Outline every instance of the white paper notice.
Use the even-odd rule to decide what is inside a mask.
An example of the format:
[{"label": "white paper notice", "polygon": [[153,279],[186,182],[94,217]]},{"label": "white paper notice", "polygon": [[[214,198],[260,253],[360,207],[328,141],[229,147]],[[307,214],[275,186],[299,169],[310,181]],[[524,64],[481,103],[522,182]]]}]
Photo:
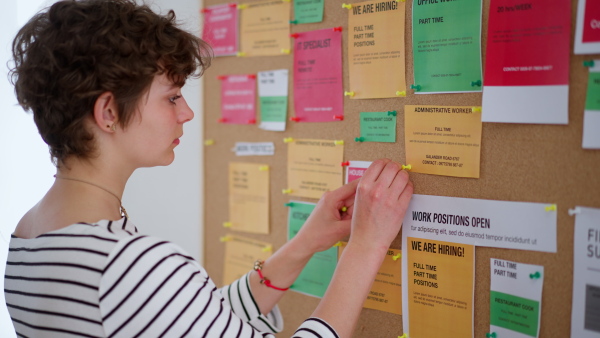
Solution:
[{"label": "white paper notice", "polygon": [[577,19],[575,37],[574,54],[595,54],[600,53],[600,3],[596,0],[578,0]]},{"label": "white paper notice", "polygon": [[236,156],[270,156],[274,155],[275,148],[274,143],[270,142],[259,142],[255,143],[243,142],[237,142],[232,150],[236,153]]},{"label": "white paper notice", "polygon": [[490,263],[491,276],[490,299],[490,333],[500,337],[522,338],[539,337],[543,280],[544,276],[544,266],[526,264],[491,258]]},{"label": "white paper notice", "polygon": [[580,207],[576,207],[577,212],[575,222],[574,245],[573,294],[571,328],[571,337],[584,338],[600,338],[600,209]]},{"label": "white paper notice", "polygon": [[403,222],[402,235],[404,249],[407,237],[413,237],[481,246],[549,252],[557,252],[557,240],[556,236],[557,222],[557,211],[545,211],[551,204],[473,199],[424,195],[418,195],[414,194]]},{"label": "white paper notice", "polygon": [[288,69],[279,69],[281,70],[266,71],[258,73],[258,90],[259,94],[261,122],[259,128],[266,130],[277,131],[284,131],[286,127],[286,123],[288,100]]},{"label": "white paper notice", "polygon": [[348,161],[348,165],[346,169],[345,184],[346,184],[362,177],[367,169],[371,164],[373,162],[367,161]]},{"label": "white paper notice", "polygon": [[594,66],[589,68],[589,73],[588,84],[584,114],[582,147],[585,149],[600,149],[600,133],[597,131],[600,130],[600,60],[594,60]]}]

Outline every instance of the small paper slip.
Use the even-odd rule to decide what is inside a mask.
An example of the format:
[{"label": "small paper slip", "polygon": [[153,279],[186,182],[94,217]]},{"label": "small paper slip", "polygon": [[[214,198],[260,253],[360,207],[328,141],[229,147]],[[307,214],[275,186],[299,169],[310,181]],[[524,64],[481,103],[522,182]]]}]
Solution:
[{"label": "small paper slip", "polygon": [[[570,40],[571,32],[571,3],[567,1],[530,0],[520,3],[510,0],[490,0],[485,67],[485,86],[483,92],[482,122],[520,123],[567,124],[568,118]],[[536,32],[530,34],[522,32]]]},{"label": "small paper slip", "polygon": [[275,148],[274,143],[270,142],[236,142],[234,149],[236,156],[270,156],[274,155]]},{"label": "small paper slip", "polygon": [[322,122],[339,121],[339,117],[344,115],[343,104],[342,48],[342,32],[330,28],[320,30],[297,33],[294,48],[294,100],[295,114],[294,119],[298,122]]},{"label": "small paper slip", "polygon": [[279,69],[281,70],[266,71],[258,73],[258,86],[260,109],[260,123],[259,128],[266,130],[277,131],[284,131],[286,127],[286,121],[288,105],[288,69]]},{"label": "small paper slip", "polygon": [[600,2],[596,0],[579,0],[577,7],[577,19],[575,36],[574,53],[577,54],[596,54],[600,53]]},{"label": "small paper slip", "polygon": [[294,7],[294,13],[295,15],[293,23],[298,24],[313,23],[322,22],[323,20],[324,4],[325,0],[307,0],[303,1],[293,1]]},{"label": "small paper slip", "polygon": [[463,0],[459,1],[418,1],[412,5],[412,20],[414,72],[414,94],[422,94],[457,92],[481,92],[482,86],[481,31],[482,0]]},{"label": "small paper slip", "polygon": [[571,322],[571,337],[584,338],[596,338],[600,337],[600,227],[600,209],[583,207],[578,206],[572,211],[575,211],[574,251],[573,256],[574,261],[573,270],[573,296]]},{"label": "small paper slip", "polygon": [[475,258],[474,253],[474,246],[449,242],[426,240],[418,238],[408,238],[407,246],[403,248],[402,257],[407,256],[406,261],[402,261],[402,284],[404,304],[403,313],[403,326],[404,332],[410,332],[410,337],[461,337],[465,338],[473,337],[474,269]]},{"label": "small paper slip", "polygon": [[348,161],[348,165],[346,168],[345,184],[346,184],[362,177],[367,169],[371,164],[373,162],[367,161]]},{"label": "small paper slip", "polygon": [[256,123],[256,109],[255,105],[256,87],[256,80],[252,73],[247,75],[235,75],[221,76],[221,123],[234,124],[252,124]]},{"label": "small paper slip", "polygon": [[405,2],[391,1],[385,2],[374,0],[351,4],[352,8],[348,10],[348,50],[349,86],[347,90],[354,93],[351,99],[388,98],[406,95],[405,66]]},{"label": "small paper slip", "polygon": [[391,111],[387,112],[360,112],[360,136],[355,140],[361,142],[389,142],[391,143],[396,142],[396,111]]},{"label": "small paper slip", "polygon": [[[363,307],[400,315],[402,314],[401,281],[401,250],[397,249],[389,249],[385,258],[380,267]],[[343,251],[348,243],[343,243],[339,248],[339,257],[341,257]]]},{"label": "small paper slip", "polygon": [[584,115],[583,136],[582,148],[586,149],[600,149],[600,133],[598,132],[600,129],[600,59],[598,60],[593,60],[594,66],[589,68],[589,75],[588,82]]},{"label": "small paper slip", "polygon": [[259,259],[264,261],[271,256],[273,250],[271,244],[244,237],[231,235],[227,235],[225,239],[225,255],[223,284],[228,285],[246,274],[253,269],[254,262]]},{"label": "small paper slip", "polygon": [[319,199],[324,192],[334,190],[342,186],[343,178],[343,168],[341,165],[343,158],[343,144],[337,144],[332,140],[298,139],[288,143],[288,190],[289,195]]},{"label": "small paper slip", "polygon": [[473,107],[447,106],[425,106],[405,105],[405,134],[406,162],[412,166],[411,172],[449,176],[478,178],[480,173],[480,155],[482,127],[481,112]]},{"label": "small paper slip", "polygon": [[238,11],[235,4],[224,4],[207,7],[203,10],[204,16],[203,31],[202,39],[210,44],[215,56],[235,55],[238,50]]},{"label": "small paper slip", "polygon": [[229,226],[232,230],[254,233],[269,234],[269,168],[266,164],[244,163],[231,162],[229,165]]},{"label": "small paper slip", "polygon": [[500,259],[490,258],[491,275],[490,298],[490,334],[496,333],[497,337],[511,337],[518,338],[539,337],[543,280],[544,280],[544,267],[542,266],[519,263]]},{"label": "small paper slip", "polygon": [[[316,297],[323,297],[324,294],[333,276],[337,263],[337,248],[333,247],[324,251],[315,253],[311,258],[296,280],[292,285],[290,289],[300,293]],[[292,201],[289,208],[288,225],[288,240],[291,240],[298,232],[310,215],[316,205],[315,203],[308,203],[296,201]]]},{"label": "small paper slip", "polygon": [[278,0],[266,0],[239,4],[240,12],[240,50],[243,56],[261,56],[284,55],[284,51],[290,49],[290,12],[291,6],[290,2]]}]

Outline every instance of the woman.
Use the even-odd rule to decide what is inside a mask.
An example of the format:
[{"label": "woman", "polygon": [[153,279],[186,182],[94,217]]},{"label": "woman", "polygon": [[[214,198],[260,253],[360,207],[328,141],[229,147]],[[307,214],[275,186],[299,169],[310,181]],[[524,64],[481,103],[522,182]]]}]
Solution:
[{"label": "woman", "polygon": [[[189,76],[199,76],[209,64],[209,47],[196,37],[177,28],[174,13],[160,16],[130,0],[60,1],[32,18],[19,32],[13,43],[14,67],[11,74],[19,104],[34,114],[34,120],[57,168],[56,180],[44,197],[22,217],[11,239],[5,279],[6,303],[19,336],[41,336],[132,337],[143,336],[268,337],[282,329],[282,318],[276,305],[314,253],[326,249],[351,234],[328,290],[313,314],[296,331],[296,337],[350,337],[363,303],[390,244],[397,234],[412,193],[408,175],[398,164],[389,160],[375,161],[363,178],[324,195],[300,232],[265,262],[257,263],[256,269],[229,286],[218,290],[202,267],[174,244],[137,233],[120,201],[127,181],[136,168],[171,164],[185,123],[194,117],[181,94],[181,88]],[[348,206],[347,212],[339,212],[342,206]]]}]

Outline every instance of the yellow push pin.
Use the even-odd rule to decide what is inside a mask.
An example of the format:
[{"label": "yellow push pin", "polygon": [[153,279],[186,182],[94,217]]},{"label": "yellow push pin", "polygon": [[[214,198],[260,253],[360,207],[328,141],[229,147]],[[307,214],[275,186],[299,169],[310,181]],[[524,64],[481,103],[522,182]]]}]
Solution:
[{"label": "yellow push pin", "polygon": [[342,6],[342,8],[351,9],[352,9],[352,5],[350,4],[343,3]]},{"label": "yellow push pin", "polygon": [[396,261],[400,258],[401,258],[402,254],[400,252],[399,254],[392,256],[392,258],[395,262]]},{"label": "yellow push pin", "polygon": [[259,166],[259,171],[269,171],[269,166]]},{"label": "yellow push pin", "polygon": [[237,7],[238,10],[246,9],[248,6],[247,4],[238,4]]},{"label": "yellow push pin", "polygon": [[344,206],[340,209],[342,212],[345,212],[349,209],[345,206]]},{"label": "yellow push pin", "polygon": [[355,96],[355,92],[353,91],[345,91],[344,94],[344,96],[348,96],[353,97]]},{"label": "yellow push pin", "polygon": [[292,189],[282,189],[282,193],[285,194],[290,194],[292,193]]},{"label": "yellow push pin", "polygon": [[482,112],[482,108],[480,107],[472,107],[472,112],[474,113],[478,112]]},{"label": "yellow push pin", "polygon": [[406,91],[396,91],[396,96],[402,97],[406,97]]},{"label": "yellow push pin", "polygon": [[213,144],[215,143],[213,139],[208,139],[204,141],[204,145],[207,146],[215,145]]},{"label": "yellow push pin", "polygon": [[402,165],[402,170],[411,170],[412,168],[413,167],[409,164],[407,165]]},{"label": "yellow push pin", "polygon": [[342,140],[334,140],[334,144],[337,145],[344,145],[344,141]]},{"label": "yellow push pin", "polygon": [[557,209],[556,203],[545,207],[545,211],[549,212],[552,211],[556,211]]},{"label": "yellow push pin", "polygon": [[339,241],[332,247],[341,247],[343,245],[341,241]]},{"label": "yellow push pin", "polygon": [[291,54],[291,50],[289,49],[281,49],[281,53],[284,54]]},{"label": "yellow push pin", "polygon": [[270,245],[268,245],[261,249],[262,252],[271,252],[272,250],[272,246]]},{"label": "yellow push pin", "polygon": [[290,143],[294,141],[295,140],[291,137],[286,137],[288,138],[284,138],[283,141],[285,143]]},{"label": "yellow push pin", "polygon": [[224,222],[223,225],[223,227],[227,228],[231,228],[232,226],[232,222]]},{"label": "yellow push pin", "polygon": [[246,56],[246,53],[244,52],[237,52],[236,55],[238,57],[242,57]]},{"label": "yellow push pin", "polygon": [[229,236],[222,236],[221,238],[220,236],[220,241],[223,242],[231,241],[231,237]]}]

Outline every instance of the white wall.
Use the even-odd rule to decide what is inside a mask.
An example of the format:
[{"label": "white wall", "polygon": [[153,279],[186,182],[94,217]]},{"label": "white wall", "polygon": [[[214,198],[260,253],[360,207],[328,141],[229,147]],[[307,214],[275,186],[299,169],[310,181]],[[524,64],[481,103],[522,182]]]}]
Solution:
[{"label": "white wall", "polygon": [[[22,215],[41,198],[52,183],[55,169],[51,164],[47,147],[38,134],[30,114],[26,114],[17,104],[12,87],[8,81],[6,64],[10,57],[10,44],[18,29],[38,10],[55,2],[55,0],[2,0],[0,7],[0,21],[3,27],[0,31],[0,279],[0,337],[16,338],[4,301],[4,274],[6,257],[10,235]],[[191,255],[202,261],[203,221],[203,164],[201,101],[202,85],[200,80],[189,81],[183,90],[183,94],[196,115],[195,119],[186,124],[181,144],[177,147],[175,163],[168,167],[152,168],[135,171],[124,192],[123,202],[133,223],[144,233],[157,236],[175,242]],[[187,30],[198,34],[200,25],[199,18],[200,0],[145,0],[157,11],[175,10],[178,20],[182,22]]]}]

